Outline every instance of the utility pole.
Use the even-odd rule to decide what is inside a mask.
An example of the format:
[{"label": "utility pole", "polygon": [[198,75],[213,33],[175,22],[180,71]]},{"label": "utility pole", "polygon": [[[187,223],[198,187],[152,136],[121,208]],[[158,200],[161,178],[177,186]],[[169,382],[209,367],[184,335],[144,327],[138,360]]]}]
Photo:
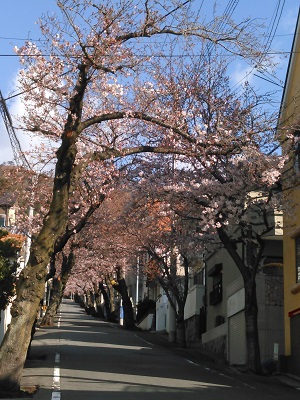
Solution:
[{"label": "utility pole", "polygon": [[137,259],[137,263],[136,280],[136,303],[135,301],[136,305],[136,314],[137,312],[137,308],[139,300],[139,282],[140,266],[140,260],[138,255]]},{"label": "utility pole", "polygon": [[[12,148],[15,162],[17,166],[20,166],[25,168],[31,170],[31,167],[22,151],[21,146],[12,123],[12,120],[4,98],[0,89],[0,111],[8,133]],[[26,266],[27,262],[29,258],[31,242],[31,235],[29,232],[26,236],[25,249],[24,265]],[[33,219],[33,209],[30,205],[29,210],[29,220]]]}]

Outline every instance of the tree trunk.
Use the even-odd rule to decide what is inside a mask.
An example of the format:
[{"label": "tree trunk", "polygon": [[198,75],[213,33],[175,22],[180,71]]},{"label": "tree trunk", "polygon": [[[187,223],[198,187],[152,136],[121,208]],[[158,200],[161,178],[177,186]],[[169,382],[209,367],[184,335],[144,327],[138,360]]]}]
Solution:
[{"label": "tree trunk", "polygon": [[183,302],[179,302],[177,303],[178,307],[177,314],[176,322],[177,338],[177,342],[179,346],[179,347],[184,348],[186,347],[186,334],[185,327],[184,312],[185,300],[183,304]]},{"label": "tree trunk", "polygon": [[113,288],[121,295],[124,314],[124,324],[127,329],[134,329],[135,327],[134,313],[131,301],[129,297],[127,288],[126,283],[124,278],[120,278],[117,282],[113,281],[112,284]]},{"label": "tree trunk", "polygon": [[54,326],[54,319],[57,313],[59,307],[61,303],[64,291],[72,269],[75,262],[75,256],[73,251],[71,250],[68,256],[63,255],[63,258],[60,276],[53,278],[53,284],[51,292],[50,301],[49,305],[43,318],[41,322],[42,326]]},{"label": "tree trunk", "polygon": [[105,316],[107,321],[115,321],[115,319],[112,315],[111,308],[111,304],[107,291],[106,291],[103,283],[101,281],[99,284],[99,288],[104,300]]},{"label": "tree trunk", "polygon": [[263,245],[258,250],[251,240],[251,228],[250,226],[247,234],[246,257],[246,265],[245,263],[238,253],[235,246],[232,242],[227,234],[222,228],[218,229],[219,238],[237,266],[243,278],[245,290],[245,312],[246,332],[247,354],[247,365],[250,370],[258,374],[262,374],[262,369],[260,357],[260,350],[257,319],[258,313],[256,286],[256,277],[258,265],[261,259],[263,250]]},{"label": "tree trunk", "polygon": [[262,369],[260,357],[260,350],[257,319],[258,317],[258,311],[256,290],[256,286],[255,277],[253,277],[246,282],[244,282],[245,286],[245,309],[246,331],[247,353],[248,357],[247,361],[248,369],[258,374],[262,374],[263,370]]},{"label": "tree trunk", "polygon": [[0,350],[0,388],[4,388],[5,390],[18,391],[20,387],[20,383],[27,352],[31,339],[32,328],[38,313],[40,302],[43,297],[44,291],[44,279],[46,274],[46,270],[44,263],[38,264],[33,264],[32,268],[28,267],[24,269],[17,288],[17,297],[13,304],[11,312],[12,319],[4,338]]},{"label": "tree trunk", "polygon": [[87,291],[85,295],[86,300],[85,303],[85,310],[88,315],[93,315],[95,313],[94,300],[94,293],[91,291]]},{"label": "tree trunk", "polygon": [[62,289],[62,285],[61,281],[58,277],[54,277],[53,280],[50,298],[50,301],[40,325],[43,326],[49,326],[49,327],[54,325],[54,320],[58,310],[61,301]]}]

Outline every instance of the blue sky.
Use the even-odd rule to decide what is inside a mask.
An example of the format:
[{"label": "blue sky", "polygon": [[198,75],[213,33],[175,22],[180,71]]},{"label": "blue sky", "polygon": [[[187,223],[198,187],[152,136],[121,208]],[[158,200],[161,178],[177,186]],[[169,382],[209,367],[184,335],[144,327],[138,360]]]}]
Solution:
[{"label": "blue sky", "polygon": [[[57,9],[55,0],[12,0],[3,2],[0,15],[0,90],[5,98],[13,91],[19,67],[18,58],[14,55],[13,48],[16,44],[19,48],[28,37],[33,41],[37,40],[41,37],[39,31],[38,27],[35,23],[41,16],[44,13],[53,11]],[[276,32],[272,42],[271,48],[279,53],[286,53],[290,51],[299,7],[300,5],[300,0],[217,0],[220,10],[228,10],[230,5],[235,7],[232,16],[233,19],[240,20],[247,17],[260,18],[271,29],[271,22],[275,15],[277,3],[284,4],[283,12],[280,18]],[[12,160],[12,152],[7,132],[1,118],[0,123],[0,163]],[[279,64],[277,69],[275,82],[281,85],[285,78],[288,59],[288,54],[285,54],[285,58],[280,60],[278,55]],[[236,63],[232,71],[233,74],[232,79],[233,84],[241,82],[247,72],[244,65],[240,63]],[[212,9],[213,0],[194,0],[194,6],[202,5],[201,13],[208,16]],[[8,100],[7,105],[12,114],[18,110],[18,101]],[[263,79],[253,77],[256,88],[264,88],[268,83]],[[20,137],[21,143],[25,149],[29,146],[29,142]],[[268,90],[280,89],[280,87],[269,83]]]}]

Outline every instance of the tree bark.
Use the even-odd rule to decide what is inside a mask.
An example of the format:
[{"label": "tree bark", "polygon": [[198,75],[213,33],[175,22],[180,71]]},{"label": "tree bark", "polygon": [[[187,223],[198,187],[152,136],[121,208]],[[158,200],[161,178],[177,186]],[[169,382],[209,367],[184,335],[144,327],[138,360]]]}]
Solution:
[{"label": "tree bark", "polygon": [[99,289],[103,297],[104,303],[105,312],[105,316],[107,321],[115,321],[115,319],[112,314],[111,305],[110,299],[108,294],[104,286],[103,282],[100,282],[99,285]]},{"label": "tree bark", "polygon": [[245,290],[245,311],[246,333],[247,357],[247,365],[249,370],[258,374],[262,374],[262,369],[260,355],[260,350],[257,319],[258,315],[257,297],[256,290],[256,280],[257,268],[263,252],[263,245],[260,249],[255,249],[252,241],[251,240],[251,230],[247,233],[246,256],[246,265],[245,263],[238,253],[236,248],[224,230],[221,227],[218,231],[219,238],[237,266],[242,276]]},{"label": "tree bark", "polygon": [[118,282],[114,281],[111,282],[114,289],[121,295],[124,314],[124,324],[127,329],[135,329],[135,325],[134,314],[133,310],[132,303],[129,297],[126,283],[124,278],[119,278]]},{"label": "tree bark", "polygon": [[256,287],[255,276],[244,283],[245,287],[245,310],[246,332],[247,354],[248,356],[247,361],[248,369],[258,374],[262,374],[263,370],[262,370],[260,354],[260,349],[257,318],[258,318],[258,309],[257,302]]},{"label": "tree bark", "polygon": [[50,326],[48,327],[54,326],[54,321],[61,301],[62,285],[61,281],[60,281],[59,277],[58,277],[53,278],[53,279],[51,292],[49,305],[48,306],[40,324],[42,326]]},{"label": "tree bark", "polygon": [[45,314],[41,322],[41,326],[54,326],[54,320],[62,300],[63,294],[72,269],[75,263],[75,256],[73,251],[71,250],[68,256],[63,255],[63,260],[61,269],[61,273],[59,277],[53,277],[53,284],[50,297],[50,302]]}]

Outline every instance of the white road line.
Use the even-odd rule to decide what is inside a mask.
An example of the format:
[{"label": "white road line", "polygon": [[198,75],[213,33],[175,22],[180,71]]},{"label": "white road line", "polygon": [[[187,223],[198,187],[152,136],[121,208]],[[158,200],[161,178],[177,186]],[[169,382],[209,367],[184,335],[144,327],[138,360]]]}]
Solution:
[{"label": "white road line", "polygon": [[56,366],[57,367],[54,367],[53,385],[52,386],[53,390],[51,400],[59,400],[61,399],[60,384],[60,368]]},{"label": "white road line", "polygon": [[255,389],[253,390],[257,389],[255,387],[250,385],[243,382],[242,384],[247,387],[251,389]]},{"label": "white road line", "polygon": [[[61,400],[60,381],[60,353],[56,353],[55,356],[55,365],[53,375],[53,380],[52,389],[53,389],[52,393],[51,400]],[[59,312],[59,315],[57,327],[59,330],[61,323],[61,312]],[[60,338],[56,341],[60,342]]]},{"label": "white road line", "polygon": [[142,341],[150,346],[153,346],[153,344],[149,342],[143,338],[142,338],[136,334],[135,333],[135,337],[136,337]]},{"label": "white road line", "polygon": [[201,366],[199,364],[192,361],[188,359],[186,359],[187,362],[194,365],[199,366]]}]

